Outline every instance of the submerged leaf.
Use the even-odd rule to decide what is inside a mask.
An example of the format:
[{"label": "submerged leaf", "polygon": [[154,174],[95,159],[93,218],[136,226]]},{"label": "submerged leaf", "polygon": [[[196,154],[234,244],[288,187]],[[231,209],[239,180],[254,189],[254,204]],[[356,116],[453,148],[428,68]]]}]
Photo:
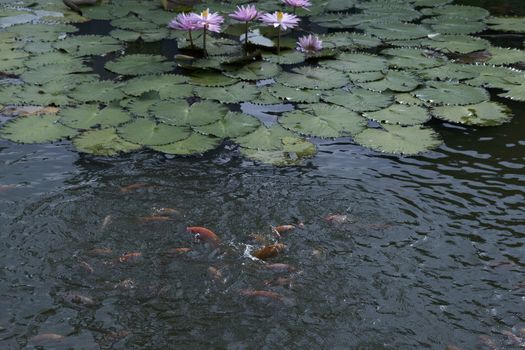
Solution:
[{"label": "submerged leaf", "polygon": [[86,131],[73,139],[73,144],[79,152],[87,153],[99,156],[113,156],[122,153],[126,153],[138,150],[142,148],[140,145],[129,142],[121,138],[116,132],[115,128],[106,128],[106,129]]}]

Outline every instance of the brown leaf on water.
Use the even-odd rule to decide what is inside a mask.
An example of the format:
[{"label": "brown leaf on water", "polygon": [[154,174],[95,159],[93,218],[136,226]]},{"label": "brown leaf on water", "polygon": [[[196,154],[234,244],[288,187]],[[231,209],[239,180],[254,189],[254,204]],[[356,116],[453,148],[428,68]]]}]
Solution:
[{"label": "brown leaf on water", "polygon": [[57,114],[60,110],[60,108],[56,107],[31,106],[9,106],[2,109],[1,113],[9,117],[19,117],[39,115],[52,115]]}]

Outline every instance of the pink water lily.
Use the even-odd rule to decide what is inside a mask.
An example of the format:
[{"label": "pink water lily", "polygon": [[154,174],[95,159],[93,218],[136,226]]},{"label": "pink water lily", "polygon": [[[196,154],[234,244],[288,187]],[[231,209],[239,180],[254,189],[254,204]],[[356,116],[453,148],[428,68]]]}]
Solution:
[{"label": "pink water lily", "polygon": [[302,8],[307,10],[312,4],[311,3],[309,0],[282,0],[284,4],[285,4],[294,8],[294,15],[297,8]]},{"label": "pink water lily", "polygon": [[303,36],[298,39],[298,45],[297,50],[309,54],[311,54],[319,51],[322,50],[322,41],[316,36],[309,34],[311,35],[305,36]]},{"label": "pink water lily", "polygon": [[298,17],[292,14],[285,13],[278,11],[272,14],[268,13],[264,14],[260,16],[260,20],[264,23],[268,25],[272,25],[273,27],[278,28],[278,33],[277,52],[278,56],[280,53],[280,43],[281,29],[285,30],[289,28],[293,28],[297,26],[299,21]]},{"label": "pink water lily", "polygon": [[248,46],[248,40],[249,22],[254,20],[258,18],[260,14],[259,13],[254,5],[248,5],[246,6],[237,6],[237,10],[229,15],[232,18],[238,21],[245,22],[245,48],[244,53],[246,57],[248,53]]},{"label": "pink water lily", "polygon": [[219,33],[221,29],[220,26],[224,21],[224,18],[217,13],[218,12],[213,13],[209,11],[209,9],[204,10],[200,15],[196,15],[198,19],[199,25],[200,23],[200,28],[214,32]]},{"label": "pink water lily", "polygon": [[168,27],[177,30],[187,30],[189,34],[190,43],[192,48],[194,47],[192,36],[192,30],[201,29],[198,16],[194,13],[184,14],[186,13],[181,13],[169,22]]}]

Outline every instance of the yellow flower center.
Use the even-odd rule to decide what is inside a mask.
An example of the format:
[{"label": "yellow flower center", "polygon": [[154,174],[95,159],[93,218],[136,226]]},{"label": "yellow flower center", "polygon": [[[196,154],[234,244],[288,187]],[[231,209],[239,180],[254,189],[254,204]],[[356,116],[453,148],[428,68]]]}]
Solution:
[{"label": "yellow flower center", "polygon": [[207,18],[209,14],[209,9],[207,9],[201,13],[201,16],[205,18]]},{"label": "yellow flower center", "polygon": [[277,21],[280,22],[283,20],[283,14],[284,16],[283,12],[279,11],[277,13]]}]

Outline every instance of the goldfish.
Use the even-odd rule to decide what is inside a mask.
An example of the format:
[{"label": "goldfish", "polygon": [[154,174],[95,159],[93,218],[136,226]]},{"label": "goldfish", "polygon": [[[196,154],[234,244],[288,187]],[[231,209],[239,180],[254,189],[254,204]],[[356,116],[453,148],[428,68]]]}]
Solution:
[{"label": "goldfish", "polygon": [[63,300],[68,303],[76,305],[85,306],[93,306],[98,305],[98,302],[97,302],[91,298],[80,294],[74,293],[68,293],[63,296]]},{"label": "goldfish", "polygon": [[493,340],[493,339],[488,336],[484,335],[481,335],[479,338],[481,342],[491,350],[497,350],[499,349],[497,345]]},{"label": "goldfish", "polygon": [[447,345],[446,349],[444,350],[462,350],[458,347],[453,345]]},{"label": "goldfish", "polygon": [[204,227],[187,227],[185,231],[196,234],[195,235],[195,239],[202,242],[208,243],[208,242],[216,246],[220,241],[219,237],[212,231]]},{"label": "goldfish", "polygon": [[192,250],[191,248],[183,247],[180,247],[176,248],[171,248],[167,250],[164,254],[165,255],[177,255],[190,252]]},{"label": "goldfish", "polygon": [[53,333],[42,333],[34,336],[29,339],[29,343],[33,343],[31,344],[37,343],[53,341],[58,341],[66,338],[62,335],[57,334]]},{"label": "goldfish", "polygon": [[127,193],[141,189],[150,188],[155,188],[158,186],[144,183],[136,183],[134,184],[133,184],[126,186],[120,188],[121,193]]},{"label": "goldfish", "polygon": [[118,261],[122,263],[127,262],[133,262],[137,260],[138,258],[142,257],[142,253],[140,252],[131,252],[121,255],[118,259]]},{"label": "goldfish", "polygon": [[95,248],[88,251],[87,254],[91,256],[108,256],[112,254],[113,252],[111,248],[99,247],[101,248]]},{"label": "goldfish", "polygon": [[174,208],[170,208],[163,207],[159,208],[153,208],[152,212],[153,214],[153,216],[175,216],[180,214],[180,211]]},{"label": "goldfish", "polygon": [[268,239],[265,235],[258,233],[252,233],[248,235],[254,242],[261,244],[266,244],[268,243]]},{"label": "goldfish", "polygon": [[349,219],[347,215],[337,214],[330,214],[324,218],[326,221],[331,223],[340,224],[345,223],[349,221]]},{"label": "goldfish", "polygon": [[280,263],[276,263],[272,264],[267,264],[263,266],[265,269],[270,270],[276,272],[292,272],[296,270],[295,267],[292,266],[288,264]]},{"label": "goldfish", "polygon": [[293,230],[297,227],[294,225],[282,225],[273,227],[271,228],[279,233],[279,234],[288,231]]},{"label": "goldfish", "polygon": [[8,190],[11,189],[18,187],[16,184],[10,184],[6,185],[0,185],[0,192],[3,192]]},{"label": "goldfish", "polygon": [[286,246],[283,244],[278,243],[278,244],[269,245],[262,248],[256,251],[252,254],[255,257],[259,259],[264,260],[274,257],[280,253]]},{"label": "goldfish", "polygon": [[240,295],[252,297],[256,297],[260,298],[276,300],[277,301],[282,301],[284,297],[280,294],[272,291],[262,290],[256,290],[242,289],[239,291]]}]

